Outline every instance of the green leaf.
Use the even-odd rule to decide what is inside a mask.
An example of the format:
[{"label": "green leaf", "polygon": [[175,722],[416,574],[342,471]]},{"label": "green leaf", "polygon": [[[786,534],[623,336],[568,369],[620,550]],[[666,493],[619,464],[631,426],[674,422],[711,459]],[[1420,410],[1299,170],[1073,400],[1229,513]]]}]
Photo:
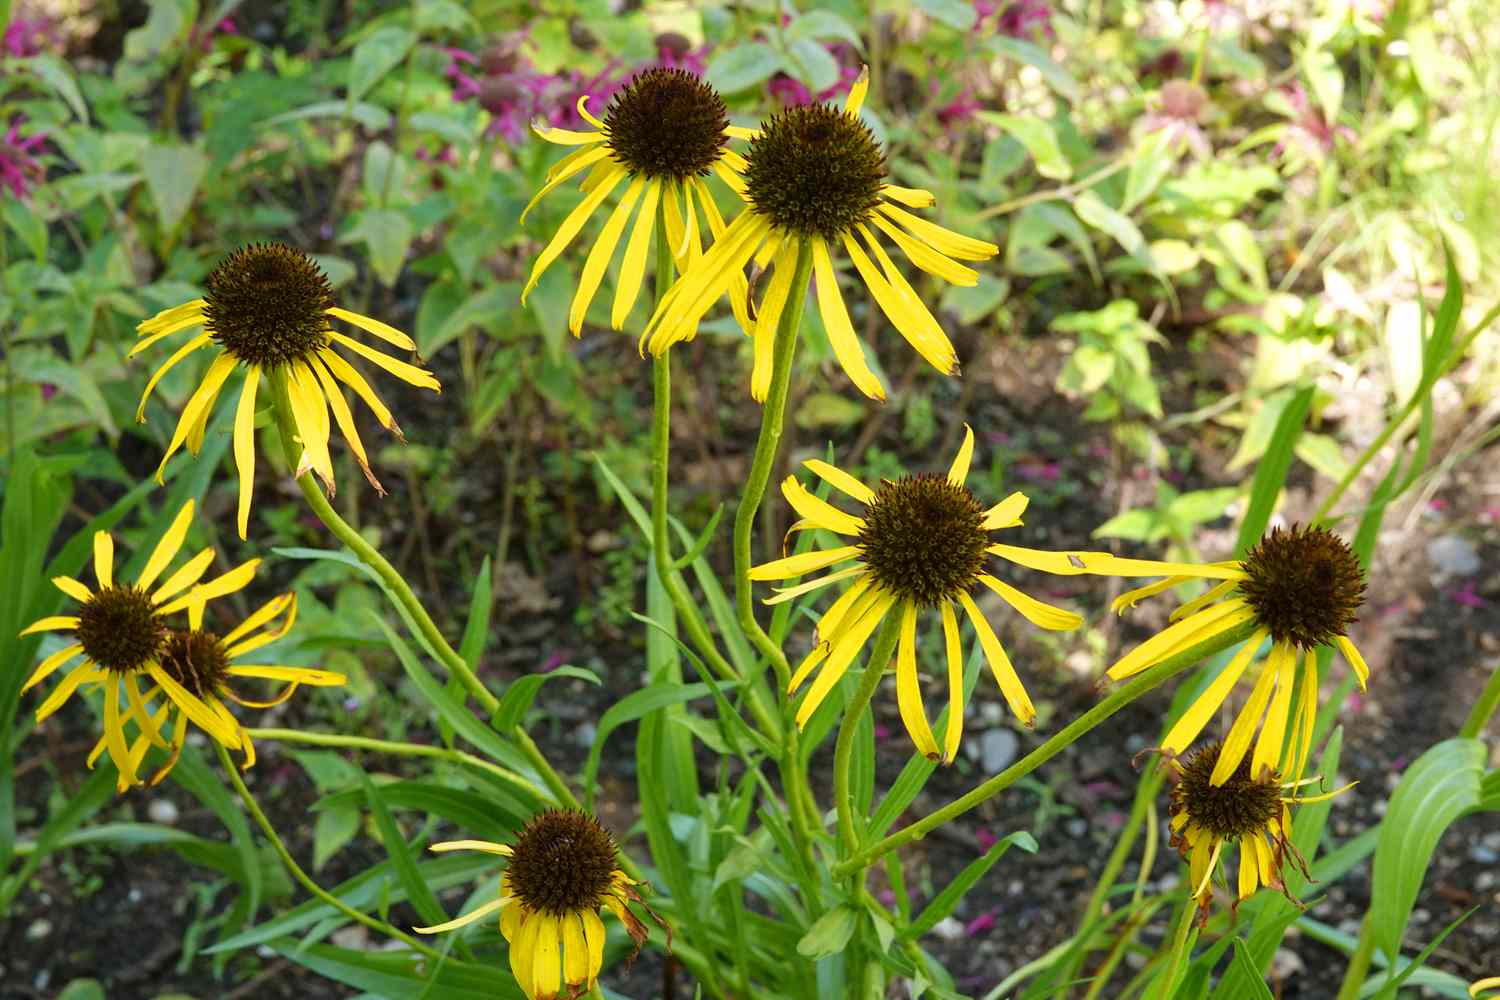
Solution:
[{"label": "green leaf", "polygon": [[969,31],[976,24],[977,14],[973,5],[962,0],[917,0],[916,5],[934,19],[960,31]]},{"label": "green leaf", "polygon": [[347,89],[347,101],[350,105],[358,101],[388,73],[402,62],[416,41],[416,35],[408,29],[395,25],[385,25],[374,30],[355,46],[349,69]]},{"label": "green leaf", "polygon": [[1030,42],[998,35],[988,39],[985,44],[994,52],[1002,56],[1032,67],[1038,71],[1046,82],[1062,97],[1075,102],[1080,99],[1082,91],[1074,77],[1042,48]]},{"label": "green leaf", "polygon": [[[439,816],[472,834],[487,837],[500,837],[520,829],[543,804],[540,798],[511,794],[518,791],[514,785],[506,785],[504,791],[488,785],[478,792],[436,784],[429,780],[387,782],[379,786],[380,797],[389,809],[413,810],[428,816]],[[353,788],[324,797],[313,808],[320,812],[358,808],[364,801],[363,789]],[[485,773],[473,775],[477,779]]]},{"label": "green leaf", "polygon": [[[705,683],[662,682],[650,685],[632,693],[611,706],[599,719],[594,740],[583,771],[582,783],[586,789],[595,785],[604,746],[608,736],[619,726],[642,718],[659,710],[712,695],[712,689]],[[718,686],[722,692],[738,686],[738,682],[723,682]]]},{"label": "green leaf", "polygon": [[[1477,904],[1448,925],[1430,942],[1422,950],[1414,960],[1404,964],[1400,971],[1386,981],[1375,1000],[1395,1000],[1398,988],[1422,969],[1423,965],[1447,937],[1480,908]],[[1397,965],[1392,965],[1393,971]]]},{"label": "green leaf", "polygon": [[381,283],[388,287],[392,286],[398,276],[415,233],[411,222],[402,212],[392,209],[371,209],[360,213],[356,222],[339,240],[341,245],[364,241],[370,256],[370,263]]},{"label": "green leaf", "polygon": [[321,870],[328,860],[353,838],[360,826],[361,812],[352,807],[320,811],[314,823],[313,870]]},{"label": "green leaf", "polygon": [[501,732],[508,733],[519,726],[543,684],[550,679],[568,677],[587,681],[597,686],[602,686],[602,681],[593,671],[569,665],[561,665],[546,673],[524,675],[511,683],[492,718],[492,725]]},{"label": "green leaf", "polygon": [[854,909],[846,905],[841,905],[826,913],[815,922],[797,944],[797,952],[807,958],[816,960],[840,952],[850,941],[857,924],[857,915]]},{"label": "green leaf", "polygon": [[144,25],[129,32],[124,39],[124,55],[130,62],[145,62],[156,58],[171,49],[180,47],[197,13],[197,0],[155,0],[149,6],[148,18]]},{"label": "green leaf", "polygon": [[1162,130],[1149,134],[1141,140],[1139,147],[1135,152],[1127,176],[1124,196],[1119,210],[1127,213],[1142,204],[1157,188],[1171,171],[1177,159],[1172,148],[1171,133]]},{"label": "green leaf", "polygon": [[955,910],[963,898],[1009,849],[1014,844],[1029,853],[1036,853],[1038,846],[1033,836],[1025,831],[1017,831],[994,843],[983,855],[966,866],[923,910],[900,935],[909,941],[925,934]]},{"label": "green leaf", "polygon": [[73,114],[82,122],[87,122],[89,117],[87,105],[70,69],[56,56],[49,53],[35,55],[24,64],[33,72],[68,105]]},{"label": "green leaf", "polygon": [[141,151],[140,164],[163,231],[169,233],[174,230],[187,212],[208,167],[208,158],[194,146],[158,144],[154,143]]},{"label": "green leaf", "polygon": [[1446,828],[1459,817],[1481,805],[1486,746],[1478,739],[1451,739],[1434,745],[1407,769],[1392,795],[1381,825],[1381,836],[1372,862],[1370,919],[1377,947],[1393,960],[1400,954],[1401,942],[1432,856]]},{"label": "green leaf", "polygon": [[361,773],[361,782],[365,798],[375,820],[375,824],[398,879],[405,890],[408,900],[414,907],[427,926],[445,922],[449,918],[416,867],[416,860],[389,811],[380,792],[366,774]]},{"label": "green leaf", "polygon": [[488,635],[492,602],[491,569],[490,557],[486,555],[476,578],[465,627],[459,649],[460,656],[472,670],[476,670]]},{"label": "green leaf", "polygon": [[1130,218],[1109,206],[1092,190],[1086,190],[1075,197],[1072,204],[1075,212],[1083,222],[1109,235],[1128,253],[1149,262],[1151,254],[1139,229]]},{"label": "green leaf", "polygon": [[863,50],[863,41],[858,33],[844,18],[830,10],[822,9],[813,9],[796,17],[783,32],[783,37],[790,42],[802,39],[838,39],[848,43],[857,50]]},{"label": "green leaf", "polygon": [[427,957],[406,952],[387,953],[340,948],[323,943],[304,947],[296,942],[272,942],[271,947],[286,958],[330,979],[380,997],[440,998],[444,1000],[524,1000],[525,996],[508,973],[495,966],[466,963],[450,957],[432,969]]},{"label": "green leaf", "polygon": [[106,1000],[106,995],[100,983],[93,979],[78,979],[69,982],[56,996],[56,1000]]},{"label": "green leaf", "polygon": [[745,90],[762,82],[783,68],[781,55],[764,42],[747,42],[719,49],[706,68],[706,78],[717,90],[726,95]]},{"label": "green leaf", "polygon": [[1300,390],[1284,405],[1264,454],[1257,465],[1244,517],[1241,523],[1235,550],[1237,556],[1242,556],[1259,541],[1264,533],[1288,474],[1296,443],[1302,432],[1314,392],[1314,386],[1306,386]]},{"label": "green leaf", "polygon": [[825,46],[811,39],[800,39],[791,42],[787,49],[786,64],[795,71],[793,75],[815,93],[829,89],[839,82],[841,66]]},{"label": "green leaf", "polygon": [[47,224],[38,213],[31,210],[17,199],[7,199],[3,206],[3,214],[6,223],[18,236],[39,264],[45,264],[48,241]]},{"label": "green leaf", "polygon": [[980,110],[976,116],[983,121],[1001,128],[1023,145],[1036,163],[1038,172],[1044,177],[1056,180],[1066,180],[1072,176],[1072,167],[1063,154],[1055,131],[1050,123],[1037,117],[1005,114]]},{"label": "green leaf", "polygon": [[1269,287],[1264,257],[1252,231],[1245,223],[1237,219],[1232,219],[1222,224],[1215,234],[1217,241],[1228,255],[1230,259],[1248,279],[1252,281],[1257,289],[1264,291]]},{"label": "green leaf", "polygon": [[1249,952],[1246,944],[1242,938],[1233,937],[1234,953],[1233,966],[1241,975],[1241,981],[1246,983],[1245,991],[1233,995],[1256,1000],[1274,1000],[1273,994],[1266,985]]}]

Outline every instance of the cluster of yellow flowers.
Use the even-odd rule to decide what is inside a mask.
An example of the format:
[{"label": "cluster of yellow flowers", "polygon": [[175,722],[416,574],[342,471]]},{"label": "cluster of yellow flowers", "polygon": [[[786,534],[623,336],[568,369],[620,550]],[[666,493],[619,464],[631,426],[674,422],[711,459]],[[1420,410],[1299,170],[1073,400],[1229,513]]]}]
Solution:
[{"label": "cluster of yellow flowers", "polygon": [[[1029,727],[1037,716],[1024,684],[971,592],[980,584],[1040,629],[1079,628],[1081,616],[1032,597],[992,572],[990,560],[1052,574],[1159,578],[1117,600],[1116,610],[1195,579],[1214,583],[1175,612],[1172,624],[1109,667],[1108,678],[1128,678],[1201,643],[1240,630],[1246,642],[1172,727],[1161,748],[1175,774],[1171,828],[1204,906],[1224,845],[1240,846],[1239,898],[1276,883],[1290,847],[1288,804],[1300,801],[1317,704],[1316,647],[1334,644],[1364,684],[1369,670],[1346,634],[1363,595],[1363,572],[1347,544],[1321,527],[1272,532],[1240,560],[1197,565],[1120,558],[1106,552],[1038,550],[999,541],[994,534],[1020,527],[1029,499],[1018,491],[986,507],[966,486],[976,441],[968,429],[947,471],[870,484],[824,461],[806,461],[807,470],[860,511],[853,514],[817,496],[792,475],[781,486],[801,530],[821,529],[840,543],[762,562],[750,579],[790,581],[826,569],[831,573],[785,586],[766,602],[774,605],[829,586],[844,588],[818,622],[811,650],[790,676],[789,699],[812,679],[794,714],[805,726],[878,630],[891,628],[899,714],[920,753],[951,763],[961,742],[964,712],[961,610],[1013,714]],[[853,384],[868,397],[883,398],[840,291],[834,256],[845,259],[898,333],[940,372],[957,371],[957,352],[928,307],[892,259],[889,244],[925,273],[961,286],[978,281],[969,263],[994,256],[997,246],[950,231],[908,210],[932,207],[931,192],[889,184],[882,148],[858,116],[869,82],[861,75],[844,105],[789,108],[752,129],[731,126],[718,93],[689,72],[652,69],[617,94],[601,121],[578,102],[592,132],[537,127],[544,140],[577,148],[552,168],[537,199],[580,174],[583,196],[534,262],[527,293],[614,192],[623,190],[586,258],[568,320],[576,334],[622,240],[626,242],[609,318],[619,329],[640,296],[651,241],[665,239],[678,278],[659,297],[640,344],[657,355],[696,335],[701,319],[724,296],[752,345],[751,396],[767,399],[778,332],[812,286],[833,353]],[[339,685],[345,678],[328,671],[241,659],[288,633],[295,615],[294,594],[277,596],[223,635],[203,628],[206,605],[250,584],[258,559],[200,583],[215,553],[208,547],[163,580],[192,523],[193,503],[184,505],[132,584],[116,583],[111,536],[95,536],[95,589],[63,576],[55,584],[82,605],[74,615],[45,617],[26,630],[71,632],[73,642],[42,660],[28,688],[82,656],[36,711],[44,719],[84,685],[104,690],[104,732],[89,762],[106,750],[128,788],[151,745],[170,746],[172,757],[151,779],[161,781],[182,747],[188,719],[252,763],[252,742],[222,699],[257,708],[283,701],[300,685]],[[182,445],[197,455],[217,398],[235,369],[244,370],[233,422],[233,455],[239,472],[238,533],[247,536],[255,467],[257,403],[263,388],[297,476],[312,472],[331,494],[336,486],[329,447],[334,422],[372,486],[380,490],[341,386],[352,388],[384,427],[400,435],[390,411],[338,347],[421,389],[440,390],[432,373],[335,330],[341,320],[405,352],[416,350],[410,337],[380,321],[337,307],[323,272],[301,251],[277,244],[247,246],[224,259],[207,278],[204,295],[144,321],[132,356],[177,333],[198,330],[150,376],[137,417],[161,378],[190,354],[213,343],[219,352],[183,408],[158,472]],[[529,997],[573,996],[593,987],[602,964],[601,906],[613,909],[639,943],[646,933],[625,904],[639,900],[608,835],[583,813],[548,812],[520,832],[515,846],[456,840],[433,850],[477,849],[510,859],[497,899],[428,932],[458,928],[498,910],[516,976]],[[923,612],[936,610],[944,638],[949,712],[940,744],[927,718],[918,672],[917,625]],[[1224,740],[1190,753],[1191,746],[1269,641],[1270,647],[1251,692]],[[233,677],[285,684],[271,701],[248,701],[230,686]],[[707,184],[711,175],[744,204],[726,223]],[[730,140],[749,141],[745,156],[728,149]]]}]

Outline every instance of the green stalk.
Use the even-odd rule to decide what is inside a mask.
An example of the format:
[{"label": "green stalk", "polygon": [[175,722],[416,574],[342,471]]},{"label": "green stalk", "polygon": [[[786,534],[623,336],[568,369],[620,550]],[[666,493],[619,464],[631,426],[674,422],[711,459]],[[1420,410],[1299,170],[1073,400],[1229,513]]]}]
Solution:
[{"label": "green stalk", "polygon": [[894,607],[887,615],[868,658],[863,678],[851,702],[845,707],[836,742],[833,778],[839,833],[847,855],[854,856],[859,845],[853,817],[855,804],[850,786],[850,761],[852,756],[854,732],[858,722],[869,705],[894,652],[899,636],[901,616]]},{"label": "green stalk", "polygon": [[762,422],[745,488],[735,516],[733,540],[736,609],[743,631],[769,660],[781,689],[785,690],[790,678],[790,668],[783,651],[760,626],[754,614],[751,581],[751,536],[756,514],[763,499],[782,436],[791,369],[812,269],[811,243],[803,239],[800,244],[796,267],[787,299],[777,327],[770,387],[762,409]]},{"label": "green stalk", "polygon": [[247,732],[254,739],[265,739],[405,756],[415,756],[435,758],[480,769],[519,789],[535,794],[540,791],[533,783],[520,774],[463,751],[435,745],[425,745],[338,734],[328,734],[281,728],[248,728]]},{"label": "green stalk", "polygon": [[1493,669],[1484,688],[1460,731],[1460,736],[1464,738],[1477,738],[1482,734],[1500,702],[1500,664]]},{"label": "green stalk", "polygon": [[402,942],[415,951],[435,961],[444,961],[443,955],[389,924],[355,909],[320,886],[300,867],[257,802],[244,783],[237,768],[222,745],[214,744],[222,765],[244,804],[268,839],[291,875],[318,899],[372,930]]},{"label": "green stalk", "polygon": [[1196,644],[1171,656],[1132,679],[1009,768],[954,801],[835,865],[831,873],[835,878],[844,877],[890,851],[898,849],[995,796],[1031,772],[1142,695],[1211,656],[1249,637],[1256,627],[1253,622],[1247,622]]},{"label": "green stalk", "polygon": [[1374,931],[1369,911],[1367,911],[1362,921],[1355,951],[1351,956],[1337,996],[1337,1000],[1355,1000],[1360,994],[1372,961],[1375,949]]},{"label": "green stalk", "polygon": [[1190,892],[1184,903],[1179,915],[1165,970],[1157,981],[1158,988],[1154,995],[1155,1000],[1170,1000],[1175,990],[1177,975],[1183,959],[1190,946],[1188,942],[1198,904]]}]

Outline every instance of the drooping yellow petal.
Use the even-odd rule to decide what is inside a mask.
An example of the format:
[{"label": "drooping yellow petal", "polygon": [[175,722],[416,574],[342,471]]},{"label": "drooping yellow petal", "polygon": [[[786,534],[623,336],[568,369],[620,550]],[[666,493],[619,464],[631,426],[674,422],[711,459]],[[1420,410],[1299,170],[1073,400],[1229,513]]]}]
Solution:
[{"label": "drooping yellow petal", "polygon": [[260,366],[250,366],[247,372],[236,409],[233,437],[233,450],[238,476],[237,531],[242,540],[247,538],[248,524],[254,481],[255,459],[255,414],[256,394],[261,374]]},{"label": "drooping yellow petal", "polygon": [[780,322],[788,301],[795,272],[798,249],[793,241],[787,241],[775,260],[773,273],[752,328],[754,358],[751,383],[751,398],[763,403],[768,393],[773,373],[775,342]]},{"label": "drooping yellow petal", "polygon": [[935,198],[932,192],[924,189],[908,188],[890,184],[882,185],[881,192],[882,196],[906,206],[916,208],[928,208],[935,204]]},{"label": "drooping yellow petal", "polygon": [[816,590],[867,571],[863,565],[857,565],[787,588],[778,588],[774,596],[762,602],[768,606],[780,604],[812,591]]},{"label": "drooping yellow petal", "polygon": [[157,384],[164,375],[187,356],[211,342],[211,336],[205,333],[188,341],[169,357],[151,376],[141,396],[135,418],[137,422],[144,422],[144,410],[148,399]]},{"label": "drooping yellow petal", "polygon": [[81,664],[72,668],[36,709],[35,719],[39,724],[60,708],[72,695],[80,685],[101,680],[107,676],[90,660],[86,660]]},{"label": "drooping yellow petal", "polygon": [[782,482],[782,492],[791,507],[801,516],[816,526],[840,534],[857,536],[865,527],[864,520],[841,511],[808,491],[794,475],[790,475]]},{"label": "drooping yellow petal", "polygon": [[[440,842],[429,845],[428,851],[435,853],[441,853],[460,850],[474,850],[507,857],[512,856],[513,850],[509,845],[480,840],[467,839],[463,840]],[[509,893],[502,887],[501,896],[505,897]]]},{"label": "drooping yellow petal", "polygon": [[496,911],[509,901],[502,897],[487,902],[460,917],[436,925],[412,928],[415,932],[425,934],[435,934],[458,929],[483,919]]},{"label": "drooping yellow petal", "polygon": [[1113,680],[1124,679],[1150,667],[1169,654],[1173,647],[1193,635],[1200,635],[1199,641],[1252,617],[1254,612],[1241,601],[1232,601],[1211,607],[1189,618],[1172,625],[1143,642],[1108,669],[1107,674]]},{"label": "drooping yellow petal", "polygon": [[1252,758],[1251,771],[1252,779],[1258,779],[1269,771],[1276,771],[1280,762],[1288,723],[1292,697],[1296,686],[1296,666],[1299,655],[1294,648],[1279,642],[1272,647],[1271,659],[1277,666],[1276,688]]},{"label": "drooping yellow petal", "polygon": [[105,707],[103,727],[103,733],[109,755],[119,772],[119,781],[121,785],[128,786],[136,784],[138,780],[130,763],[130,756],[120,718],[118,685],[112,677],[105,683]]},{"label": "drooping yellow petal", "polygon": [[693,263],[661,301],[647,328],[643,343],[658,356],[673,344],[686,338],[714,302],[734,285],[734,276],[741,273],[770,231],[769,222],[750,212],[745,212],[735,219],[702,257]]},{"label": "drooping yellow petal", "polygon": [[113,573],[114,549],[112,537],[107,531],[96,531],[93,537],[93,564],[97,583],[102,590],[113,586]]},{"label": "drooping yellow petal", "polygon": [[917,673],[916,652],[917,607],[909,601],[903,603],[897,655],[897,681],[898,707],[904,724],[918,751],[931,760],[938,760],[939,754],[926,714]]},{"label": "drooping yellow petal", "polygon": [[570,308],[568,322],[570,330],[575,337],[580,335],[583,319],[618,245],[630,215],[646,184],[645,175],[638,175],[630,182],[620,200],[611,212],[588,254]]},{"label": "drooping yellow petal", "polygon": [[1227,698],[1252,661],[1267,633],[1262,630],[1252,636],[1206,688],[1193,701],[1171,729],[1163,742],[1163,749],[1176,754],[1184,753]]},{"label": "drooping yellow petal", "polygon": [[986,260],[1000,252],[997,245],[954,232],[889,203],[882,203],[878,210],[905,228],[913,235],[946,256],[959,260]]},{"label": "drooping yellow petal", "polygon": [[[878,229],[894,241],[907,258],[921,270],[958,287],[974,287],[978,281],[978,272],[949,258],[925,243],[904,232],[876,213],[870,220]],[[872,239],[871,246],[878,246]]]},{"label": "drooping yellow petal", "polygon": [[1250,834],[1241,838],[1238,865],[1238,898],[1242,900],[1247,899],[1254,894],[1258,887],[1258,867],[1256,851],[1253,841],[1259,834]]},{"label": "drooping yellow petal", "polygon": [[205,299],[199,298],[160,311],[148,319],[139,323],[136,328],[138,333],[147,334],[156,332],[190,315],[202,315],[207,303]]},{"label": "drooping yellow petal", "polygon": [[586,145],[604,142],[608,137],[599,131],[585,132],[548,126],[539,118],[532,122],[532,129],[535,134],[546,141],[561,145]]},{"label": "drooping yellow petal", "polygon": [[1176,576],[1164,579],[1145,586],[1126,591],[1113,600],[1111,607],[1115,614],[1121,615],[1141,601],[1148,598],[1167,591],[1187,582],[1192,578],[1181,576]]},{"label": "drooping yellow petal", "polygon": [[[691,177],[687,186],[696,197],[700,209],[708,222],[710,232],[716,242],[727,228],[709,189],[701,179]],[[731,281],[728,293],[732,311],[742,331],[750,332],[755,324],[750,318],[748,281],[743,273],[731,274]],[[796,255],[792,255],[788,267],[795,269]],[[773,232],[772,239],[777,239]]]},{"label": "drooping yellow petal", "polygon": [[292,682],[317,686],[337,686],[346,683],[347,677],[336,672],[318,669],[284,665],[235,665],[228,668],[228,673],[237,676]]},{"label": "drooping yellow petal", "polygon": [[909,295],[890,281],[893,277],[904,285],[904,280],[897,271],[884,275],[878,271],[850,233],[841,238],[845,249],[861,278],[874,297],[878,306],[907,342],[930,364],[944,374],[953,374],[957,368],[957,356],[952,344],[928,309],[913,292]]},{"label": "drooping yellow petal", "polygon": [[1063,631],[1075,629],[1082,625],[1083,619],[1077,614],[1054,606],[1030,596],[1009,584],[988,574],[981,574],[979,580],[992,590],[1030,622],[1038,627],[1050,630]]},{"label": "drooping yellow petal", "polygon": [[944,601],[939,604],[945,641],[949,696],[943,762],[950,763],[954,760],[961,740],[964,718],[964,664],[957,620],[950,601]]},{"label": "drooping yellow petal", "polygon": [[1335,640],[1335,645],[1345,660],[1354,671],[1361,690],[1366,690],[1369,673],[1369,668],[1362,655],[1352,642],[1346,636],[1338,636]]},{"label": "drooping yellow petal", "polygon": [[606,932],[602,920],[594,910],[585,910],[580,914],[588,949],[588,961],[590,986],[602,968],[604,947]]},{"label": "drooping yellow petal", "polygon": [[981,611],[967,593],[961,591],[958,596],[977,634],[996,681],[1012,712],[1023,724],[1029,727],[1035,723],[1036,711],[1020,679],[996,635]]},{"label": "drooping yellow petal", "polygon": [[554,997],[558,995],[562,984],[560,917],[545,913],[533,918],[541,922],[537,930],[534,945],[533,984],[539,997]]},{"label": "drooping yellow petal", "polygon": [[53,631],[75,630],[79,626],[80,619],[76,616],[48,616],[34,622],[19,633],[20,637],[42,632]]},{"label": "drooping yellow petal", "polygon": [[241,745],[236,727],[226,724],[222,718],[194,694],[190,692],[157,664],[151,663],[146,668],[156,682],[161,686],[163,691],[192,721],[217,742],[229,749],[236,749]]},{"label": "drooping yellow petal", "polygon": [[826,243],[820,238],[815,238],[812,244],[814,271],[819,310],[833,350],[841,366],[859,390],[867,396],[879,400],[885,400],[885,392],[878,379],[868,365],[842,298]]},{"label": "drooping yellow petal", "polygon": [[83,652],[82,644],[75,643],[55,652],[44,659],[29,677],[21,689],[23,693],[46,679],[58,669]]},{"label": "drooping yellow petal", "polygon": [[591,147],[575,150],[552,167],[548,172],[546,183],[530,200],[520,216],[520,222],[524,226],[527,215],[542,197],[580,172],[598,163],[608,157],[610,152],[606,145],[596,145]]},{"label": "drooping yellow petal", "polygon": [[183,505],[166,531],[154,547],[144,568],[136,580],[136,586],[144,590],[149,590],[158,577],[176,556],[180,550],[192,521],[195,505],[194,500],[190,498]]},{"label": "drooping yellow petal", "polygon": [[1238,585],[1239,581],[1227,580],[1216,584],[1203,593],[1185,602],[1174,611],[1169,617],[1169,621],[1178,621],[1191,615],[1226,596]]},{"label": "drooping yellow petal", "polygon": [[318,357],[338,380],[350,386],[362,399],[383,427],[401,437],[400,430],[389,410],[359,372],[341,357],[330,349],[324,348],[318,352]]},{"label": "drooping yellow petal", "polygon": [[611,327],[619,331],[634,306],[642,286],[651,238],[655,230],[655,222],[662,191],[662,182],[654,181],[647,186],[626,248],[617,280],[611,315]]},{"label": "drooping yellow petal", "polygon": [[965,436],[958,452],[950,466],[947,475],[947,480],[952,485],[962,487],[967,479],[974,449],[974,434],[969,424],[965,423]]},{"label": "drooping yellow petal", "polygon": [[[394,358],[364,344],[336,332],[329,332],[330,339],[348,348],[393,375],[414,386],[440,392],[441,385],[433,374],[425,370]],[[325,358],[333,352],[326,352]]]},{"label": "drooping yellow petal", "polygon": [[1266,661],[1246,703],[1241,709],[1224,741],[1210,781],[1215,786],[1221,785],[1234,774],[1250,746],[1253,735],[1260,722],[1266,703],[1270,699],[1278,670],[1278,647],[1273,645],[1271,655]]},{"label": "drooping yellow petal", "polygon": [[1029,504],[1029,498],[1021,492],[1014,492],[985,512],[981,527],[986,530],[997,530],[1020,525],[1022,516]]},{"label": "drooping yellow petal", "polygon": [[216,397],[219,389],[237,364],[233,356],[221,351],[209,368],[203,380],[185,405],[172,438],[155,474],[158,483],[165,483],[162,474],[168,461],[185,442],[201,411],[210,405]]},{"label": "drooping yellow petal", "polygon": [[856,557],[860,550],[854,546],[845,546],[834,549],[802,553],[752,567],[749,573],[749,579],[762,581],[788,578],[798,576],[824,568],[846,559]]},{"label": "drooping yellow petal", "polygon": [[[895,600],[895,595],[877,591],[874,599],[865,612],[843,632],[833,647],[826,662],[808,691],[796,714],[796,723],[800,729],[816,711],[828,694],[847,671],[852,661],[880,623]],[[866,669],[878,669],[873,664]]]},{"label": "drooping yellow petal", "polygon": [[563,915],[560,922],[561,927],[563,958],[563,976],[565,985],[571,988],[585,988],[591,981],[589,970],[589,949],[583,926],[581,913],[569,913]]},{"label": "drooping yellow petal", "polygon": [[535,950],[540,914],[530,910],[523,910],[520,915],[520,921],[516,936],[510,940],[509,956],[512,971],[522,989],[530,1000],[538,1000],[538,993],[535,986],[534,972],[535,964]]},{"label": "drooping yellow petal", "polygon": [[138,686],[136,672],[124,673],[121,678],[126,694],[131,715],[137,720],[143,735],[152,744],[165,748],[168,744],[160,735],[153,718],[141,696]]},{"label": "drooping yellow petal", "polygon": [[197,582],[212,563],[215,555],[211,546],[201,550],[167,579],[152,595],[153,603],[161,604],[177,593]]},{"label": "drooping yellow petal", "polygon": [[873,576],[866,574],[855,581],[824,613],[817,623],[814,633],[817,640],[822,644],[829,644],[835,641],[851,622],[856,621],[881,590],[875,584]]},{"label": "drooping yellow petal", "polygon": [[331,428],[326,399],[316,379],[306,365],[298,360],[286,365],[288,397],[291,403],[298,434],[304,447],[304,455],[293,475],[300,476],[310,467],[323,482],[330,495],[335,492],[334,472],[329,447]]},{"label": "drooping yellow petal", "polygon": [[307,359],[307,365],[321,385],[323,394],[332,412],[340,432],[349,446],[366,479],[379,495],[385,495],[384,489],[369,467],[368,457],[357,429],[353,414],[337,381],[319,356],[313,356]]},{"label": "drooping yellow petal", "polygon": [[328,314],[352,324],[403,350],[416,351],[416,344],[407,334],[379,320],[338,307],[330,307],[326,310]]},{"label": "drooping yellow petal", "polygon": [[158,342],[183,330],[204,323],[205,318],[201,310],[195,314],[183,316],[161,326],[153,331],[141,331],[142,335],[127,354],[127,358],[132,358],[148,349]]},{"label": "drooping yellow petal", "polygon": [[846,113],[852,116],[858,116],[863,105],[869,86],[869,72],[868,67],[862,67],[859,75],[852,85],[846,100]]},{"label": "drooping yellow petal", "polygon": [[521,299],[523,304],[543,273],[560,255],[577,235],[587,220],[599,206],[628,175],[626,169],[610,161],[608,171],[597,186],[593,188],[565,219],[550,242],[534,262],[531,273],[523,289]]},{"label": "drooping yellow petal", "polygon": [[1301,779],[1309,756],[1317,712],[1318,676],[1315,657],[1304,654],[1298,698],[1290,739],[1292,754],[1291,767],[1277,765],[1284,779],[1295,782]]},{"label": "drooping yellow petal", "polygon": [[805,467],[835,488],[843,492],[852,498],[868,505],[875,500],[875,492],[852,475],[824,461],[817,459],[810,459],[803,462]]}]

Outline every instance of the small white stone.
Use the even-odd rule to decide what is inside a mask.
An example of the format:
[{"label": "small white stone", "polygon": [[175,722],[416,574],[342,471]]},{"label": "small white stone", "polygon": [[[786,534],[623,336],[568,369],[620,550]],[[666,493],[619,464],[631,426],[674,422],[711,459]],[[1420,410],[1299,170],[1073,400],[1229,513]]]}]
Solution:
[{"label": "small white stone", "polygon": [[53,929],[52,923],[44,918],[38,918],[29,925],[25,933],[25,939],[29,942],[36,942],[44,939],[50,935]]},{"label": "small white stone", "polygon": [[944,940],[952,941],[962,939],[965,935],[965,928],[963,923],[950,916],[938,922],[932,929],[932,933]]},{"label": "small white stone", "polygon": [[1481,561],[1474,544],[1460,535],[1449,534],[1433,539],[1427,546],[1426,553],[1436,573],[1443,577],[1458,577],[1474,575],[1480,569]]},{"label": "small white stone", "polygon": [[1006,727],[986,730],[982,735],[980,741],[980,758],[982,769],[992,774],[999,773],[1015,761],[1019,748],[1019,740],[1015,733]]},{"label": "small white stone", "polygon": [[1306,966],[1302,959],[1294,952],[1285,948],[1279,948],[1273,956],[1270,969],[1272,980],[1284,980],[1305,971]]},{"label": "small white stone", "polygon": [[163,798],[158,798],[150,801],[147,808],[147,815],[155,823],[171,826],[175,824],[179,817],[179,811],[175,804],[169,799]]}]

